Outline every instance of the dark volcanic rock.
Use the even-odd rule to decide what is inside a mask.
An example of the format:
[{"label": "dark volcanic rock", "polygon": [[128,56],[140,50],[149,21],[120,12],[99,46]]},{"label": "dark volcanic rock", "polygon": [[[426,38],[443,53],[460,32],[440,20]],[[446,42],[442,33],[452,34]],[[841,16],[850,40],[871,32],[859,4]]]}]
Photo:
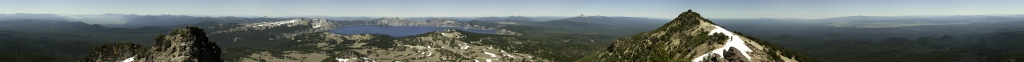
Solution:
[{"label": "dark volcanic rock", "polygon": [[135,56],[139,54],[137,52],[141,51],[141,46],[137,44],[129,43],[108,43],[95,48],[91,50],[87,56],[87,59],[83,62],[120,62],[123,60],[135,57]]},{"label": "dark volcanic rock", "polygon": [[182,29],[175,30],[169,34],[161,35],[156,38],[156,42],[148,51],[144,53],[145,55],[140,57],[137,61],[150,62],[224,62],[220,57],[221,53],[221,49],[213,42],[209,41],[206,36],[206,33],[201,28],[193,26],[189,26]]},{"label": "dark volcanic rock", "polygon": [[[737,50],[739,49],[733,48],[729,48],[729,50],[726,50],[724,54],[720,54],[725,57],[710,56],[707,58],[710,58],[706,60],[709,60],[711,62],[752,62],[745,59],[746,56],[741,55],[741,52]],[[718,55],[717,53],[716,55]]]}]

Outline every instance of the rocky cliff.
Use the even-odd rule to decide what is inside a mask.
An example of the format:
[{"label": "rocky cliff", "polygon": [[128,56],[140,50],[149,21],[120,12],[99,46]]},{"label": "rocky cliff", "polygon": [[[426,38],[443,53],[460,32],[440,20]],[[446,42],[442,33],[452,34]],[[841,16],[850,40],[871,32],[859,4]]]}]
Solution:
[{"label": "rocky cliff", "polygon": [[631,36],[618,39],[610,46],[606,48],[608,50],[595,53],[585,58],[578,60],[583,62],[606,61],[637,62],[703,62],[707,61],[714,62],[794,62],[809,61],[814,62],[814,60],[796,53],[757,39],[752,37],[744,36],[740,33],[734,33],[716,25],[709,20],[702,17],[697,12],[688,11],[681,14],[672,21],[655,30]]},{"label": "rocky cliff", "polygon": [[185,28],[175,30],[168,34],[163,34],[157,37],[155,44],[147,49],[141,49],[137,44],[125,43],[106,44],[96,48],[91,51],[86,62],[108,62],[115,61],[122,62],[120,61],[129,62],[223,62],[220,56],[221,54],[221,49],[215,43],[208,40],[205,33],[201,28],[193,26],[188,26]]},{"label": "rocky cliff", "polygon": [[84,62],[121,62],[125,60],[126,59],[133,59],[136,55],[140,54],[137,52],[141,51],[141,46],[137,44],[129,43],[109,43],[97,47],[91,50],[87,56],[87,58]]},{"label": "rocky cliff", "polygon": [[172,62],[222,62],[224,61],[220,58],[221,50],[215,43],[208,40],[205,32],[201,28],[193,26],[189,26],[182,29],[178,29],[168,34],[158,36],[154,45],[148,50],[144,54],[138,61],[151,62],[161,61]]}]

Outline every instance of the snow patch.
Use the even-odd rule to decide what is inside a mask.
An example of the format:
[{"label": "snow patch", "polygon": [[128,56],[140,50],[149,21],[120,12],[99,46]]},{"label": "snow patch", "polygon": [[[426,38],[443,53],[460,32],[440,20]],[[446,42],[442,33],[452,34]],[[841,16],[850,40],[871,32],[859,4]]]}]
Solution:
[{"label": "snow patch", "polygon": [[508,53],[503,50],[498,50],[502,53],[505,53],[502,55],[507,56],[513,58],[517,58],[512,55],[508,54],[506,54]]},{"label": "snow patch", "polygon": [[128,58],[122,61],[123,62],[133,62],[134,60],[134,56],[129,58]]},{"label": "snow patch", "polygon": [[506,54],[502,54],[505,56],[506,56],[513,58],[517,58],[513,56],[514,55]]},{"label": "snow patch", "polygon": [[433,53],[430,53],[426,56],[432,56]]},{"label": "snow patch", "polygon": [[346,62],[351,59],[336,58],[337,61],[342,62]]},{"label": "snow patch", "polygon": [[492,57],[496,57],[498,56],[492,53],[486,52],[488,51],[483,51],[484,53],[490,55]]},{"label": "snow patch", "polygon": [[740,52],[741,50],[742,55],[744,55],[747,60],[750,61],[751,58],[750,57],[748,54],[748,52],[752,52],[751,50],[745,43],[741,38],[742,37],[737,36],[734,34],[725,29],[718,26],[713,25],[711,26],[717,27],[708,34],[711,35],[712,35],[716,33],[721,33],[727,35],[729,38],[724,46],[725,47],[718,48],[714,50],[709,53],[706,53],[698,57],[694,58],[692,62],[697,62],[701,61],[710,54],[718,54],[720,58],[725,56],[721,55],[725,52],[724,51],[729,49],[730,48],[737,48]]},{"label": "snow patch", "polygon": [[465,43],[462,43],[466,45],[465,46],[459,45],[463,47],[462,48],[460,48],[464,50],[469,48],[469,44]]}]

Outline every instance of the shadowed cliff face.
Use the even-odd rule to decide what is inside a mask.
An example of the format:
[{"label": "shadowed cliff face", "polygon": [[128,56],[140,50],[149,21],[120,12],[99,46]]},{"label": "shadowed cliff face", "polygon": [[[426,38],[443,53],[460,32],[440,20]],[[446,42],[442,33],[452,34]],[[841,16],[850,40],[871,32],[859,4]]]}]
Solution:
[{"label": "shadowed cliff face", "polygon": [[141,50],[137,44],[126,43],[106,44],[90,51],[87,61],[105,62],[114,61],[153,62],[222,62],[224,61],[220,58],[221,50],[215,43],[208,40],[203,29],[193,26],[188,26],[185,28],[175,30],[168,34],[164,34],[157,37],[154,45],[147,50]]},{"label": "shadowed cliff face", "polygon": [[137,44],[129,43],[108,43],[95,48],[90,51],[85,62],[120,62],[126,59],[128,59],[136,56],[140,50],[141,46]]},{"label": "shadowed cliff face", "polygon": [[611,46],[606,48],[608,50],[596,53],[579,60],[584,62],[599,61],[613,61],[636,62],[702,62],[707,61],[718,62],[722,61],[737,62],[779,62],[816,61],[782,48],[757,39],[752,37],[744,36],[740,33],[734,33],[716,25],[695,12],[688,11],[681,14],[675,19],[659,28],[652,31],[642,33],[627,37],[617,39]]}]

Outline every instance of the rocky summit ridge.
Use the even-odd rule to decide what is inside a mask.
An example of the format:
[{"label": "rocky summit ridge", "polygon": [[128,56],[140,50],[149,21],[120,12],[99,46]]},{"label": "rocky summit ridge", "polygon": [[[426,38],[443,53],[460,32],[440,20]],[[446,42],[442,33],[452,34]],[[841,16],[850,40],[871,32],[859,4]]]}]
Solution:
[{"label": "rocky summit ridge", "polygon": [[631,36],[617,39],[612,45],[606,48],[608,50],[598,52],[577,61],[580,62],[609,61],[638,62],[729,62],[817,62],[807,57],[760,40],[752,37],[742,35],[742,33],[732,32],[716,25],[709,20],[702,17],[697,13],[689,10],[684,12],[670,22],[657,29]]},{"label": "rocky summit ridge", "polygon": [[90,51],[90,53],[86,62],[162,62],[223,62],[220,56],[221,54],[221,48],[207,38],[205,32],[201,28],[194,26],[188,26],[185,28],[175,30],[168,34],[159,35],[155,40],[155,44],[147,49],[139,47],[137,44],[127,43],[115,43],[105,44]]}]

